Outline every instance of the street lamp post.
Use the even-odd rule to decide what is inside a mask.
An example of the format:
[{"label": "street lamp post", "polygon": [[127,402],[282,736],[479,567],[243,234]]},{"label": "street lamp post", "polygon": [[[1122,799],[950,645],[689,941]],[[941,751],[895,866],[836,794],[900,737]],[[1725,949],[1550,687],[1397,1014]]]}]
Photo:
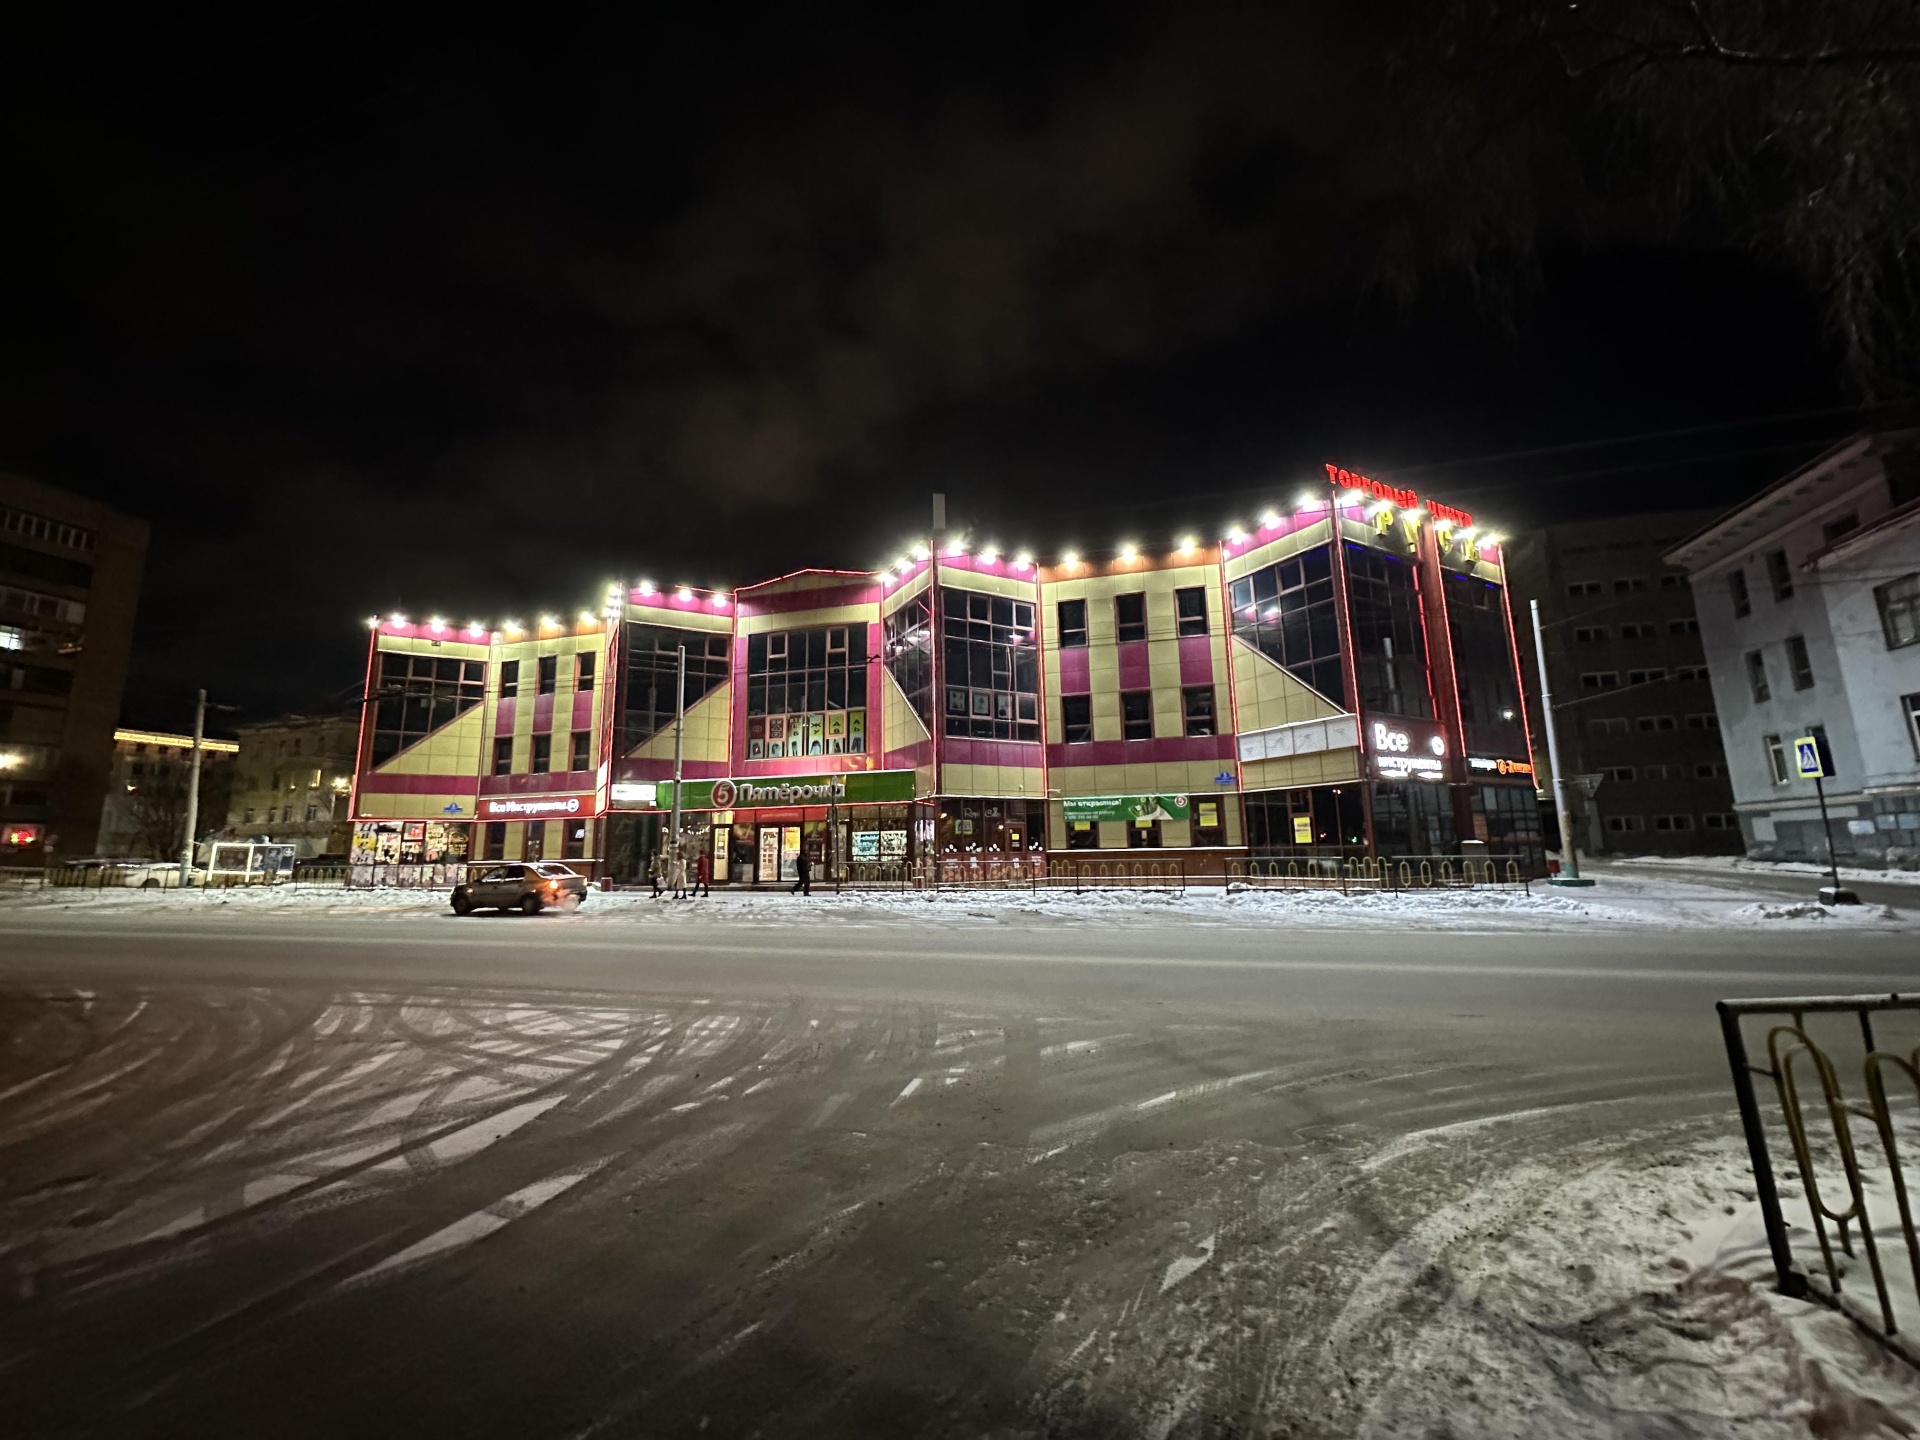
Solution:
[{"label": "street lamp post", "polygon": [[1573,822],[1560,757],[1549,676],[1543,641],[1539,602],[1535,599],[1530,601],[1531,618],[1540,683],[1542,712],[1547,736],[1550,773],[1561,843],[1562,874],[1549,883],[1571,886],[1591,886],[1594,881],[1580,877],[1574,838]]}]

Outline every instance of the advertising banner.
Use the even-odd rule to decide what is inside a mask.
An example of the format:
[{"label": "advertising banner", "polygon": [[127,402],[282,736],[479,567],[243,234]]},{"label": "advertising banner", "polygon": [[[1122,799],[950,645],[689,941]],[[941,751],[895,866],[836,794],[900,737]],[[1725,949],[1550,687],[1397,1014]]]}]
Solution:
[{"label": "advertising banner", "polygon": [[[910,770],[859,771],[838,775],[740,778],[688,781],[682,785],[681,806],[684,811],[731,810],[770,806],[868,805],[906,802],[915,799],[915,772]],[[652,807],[642,808],[670,809],[673,802],[673,783],[659,782]]]},{"label": "advertising banner", "polygon": [[479,801],[479,817],[486,820],[535,820],[562,819],[578,815],[591,816],[597,812],[594,792],[564,795],[510,795],[484,796]]},{"label": "advertising banner", "polygon": [[1191,812],[1190,799],[1185,795],[1144,795],[1140,796],[1074,796],[1063,798],[1064,818],[1069,822],[1154,820],[1188,820]]}]

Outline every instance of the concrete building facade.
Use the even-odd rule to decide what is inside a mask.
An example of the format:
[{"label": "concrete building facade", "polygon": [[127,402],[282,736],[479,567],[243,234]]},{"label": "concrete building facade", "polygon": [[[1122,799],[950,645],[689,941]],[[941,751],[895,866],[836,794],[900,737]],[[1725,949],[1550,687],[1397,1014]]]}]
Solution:
[{"label": "concrete building facade", "polygon": [[147,524],[89,499],[22,477],[0,474],[0,864],[31,865],[94,853],[114,755],[113,733],[118,722],[148,539]]},{"label": "concrete building facade", "polygon": [[[1561,753],[1574,810],[1576,845],[1594,854],[1738,853],[1742,842],[1692,593],[1684,571],[1667,563],[1665,553],[1718,516],[1716,510],[1690,510],[1556,525],[1516,535],[1508,547],[1524,676],[1532,683],[1538,674],[1529,613],[1530,601],[1539,601]],[[1548,775],[1538,682],[1529,684],[1528,703],[1538,774]]]},{"label": "concrete building facade", "polygon": [[331,715],[288,715],[266,722],[240,726],[235,778],[220,832],[221,840],[292,844],[296,859],[303,860],[325,855],[346,857],[353,833],[348,811],[359,738],[358,713]]},{"label": "concrete building facade", "polygon": [[[178,860],[184,845],[187,789],[191,770],[193,736],[122,728],[114,731],[113,759],[95,850],[100,857]],[[200,801],[196,819],[197,841],[217,830],[225,813],[237,745],[235,741],[202,737]]]},{"label": "concrete building facade", "polygon": [[1835,856],[1841,864],[1920,867],[1920,429],[1858,435],[1810,462],[1676,546],[1668,558],[1691,575],[1746,851],[1758,858],[1825,861],[1827,851],[1813,783],[1797,773],[1795,741],[1824,735],[1837,770],[1825,783]]}]

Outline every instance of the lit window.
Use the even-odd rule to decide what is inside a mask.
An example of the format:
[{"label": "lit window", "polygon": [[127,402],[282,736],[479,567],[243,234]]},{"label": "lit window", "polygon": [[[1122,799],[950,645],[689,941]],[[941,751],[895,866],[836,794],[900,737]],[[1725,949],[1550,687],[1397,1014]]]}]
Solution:
[{"label": "lit window", "polygon": [[1903,648],[1920,642],[1920,573],[1911,574],[1876,588],[1875,593],[1888,649]]}]

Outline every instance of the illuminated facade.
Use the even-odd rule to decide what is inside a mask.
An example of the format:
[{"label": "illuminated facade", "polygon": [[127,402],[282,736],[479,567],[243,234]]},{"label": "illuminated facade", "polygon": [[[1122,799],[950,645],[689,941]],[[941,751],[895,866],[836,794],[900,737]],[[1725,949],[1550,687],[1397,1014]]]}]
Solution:
[{"label": "illuminated facade", "polygon": [[823,875],[842,867],[939,866],[963,876],[1082,864],[1127,851],[1176,852],[1189,876],[1229,876],[1240,859],[1483,854],[1542,864],[1538,816],[1500,547],[1461,513],[1330,465],[1325,485],[1219,541],[1037,561],[948,535],[933,537],[880,573],[807,570],[729,593],[614,585],[598,611],[492,627],[392,616],[374,620],[355,804],[355,858],[364,865],[434,866],[480,859],[561,858],[622,880],[637,878],[673,804],[675,681],[685,649],[681,808],[718,884],[790,880],[803,848]]}]

